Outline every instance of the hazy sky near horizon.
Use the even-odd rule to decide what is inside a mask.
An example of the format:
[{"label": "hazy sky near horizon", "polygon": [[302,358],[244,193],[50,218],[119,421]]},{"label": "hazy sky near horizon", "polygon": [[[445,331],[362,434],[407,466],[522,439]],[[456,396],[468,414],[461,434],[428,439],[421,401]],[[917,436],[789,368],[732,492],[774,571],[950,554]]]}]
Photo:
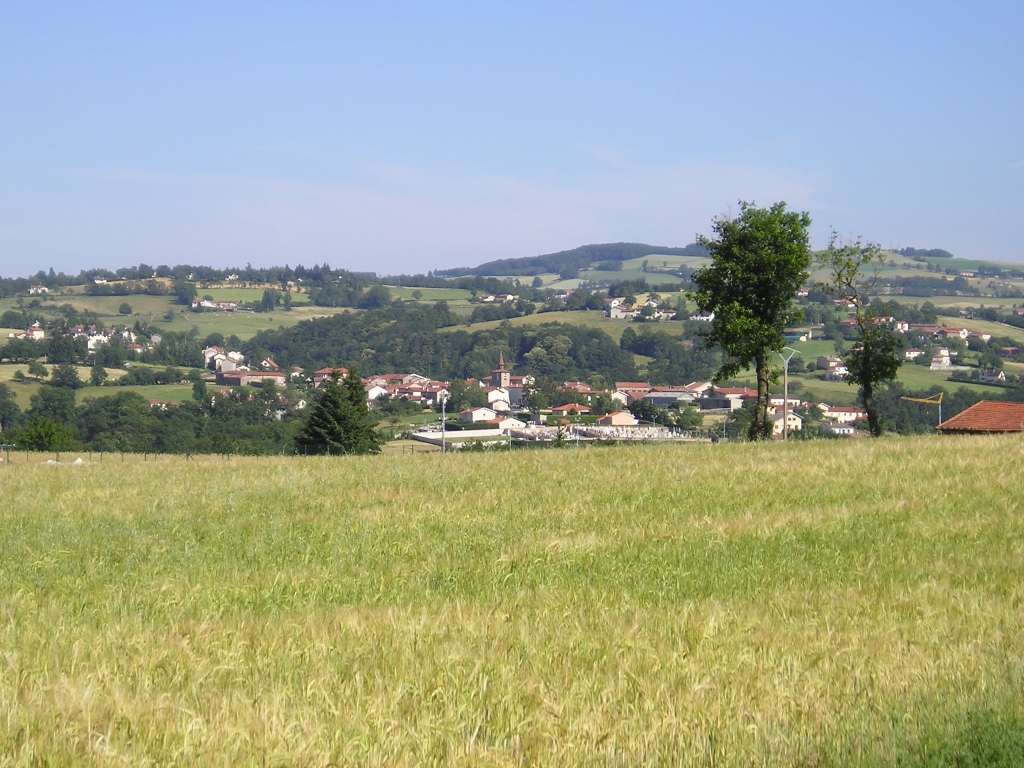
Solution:
[{"label": "hazy sky near horizon", "polygon": [[1024,2],[443,3],[0,2],[0,275],[148,264],[272,265],[322,262],[355,270],[418,272],[618,240],[684,246],[742,199],[766,205],[780,199],[813,215],[815,245],[824,245],[830,229],[893,246],[938,247],[966,257],[1024,262]]}]

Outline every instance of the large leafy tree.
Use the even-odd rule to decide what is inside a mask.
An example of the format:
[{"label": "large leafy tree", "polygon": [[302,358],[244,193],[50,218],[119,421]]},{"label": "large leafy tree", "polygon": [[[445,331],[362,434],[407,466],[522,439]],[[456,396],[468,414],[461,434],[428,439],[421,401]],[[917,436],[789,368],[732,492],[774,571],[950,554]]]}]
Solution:
[{"label": "large leafy tree", "polygon": [[833,233],[828,248],[818,256],[818,263],[827,270],[828,278],[821,286],[829,293],[845,299],[848,305],[852,305],[859,338],[844,359],[848,370],[847,383],[858,385],[860,400],[868,416],[869,429],[874,437],[882,435],[882,425],[874,399],[878,385],[895,379],[902,361],[899,355],[901,342],[889,326],[879,321],[868,298],[887,262],[886,253],[876,244],[858,241],[844,245],[839,245],[837,235]]},{"label": "large leafy tree", "polygon": [[6,384],[0,383],[0,431],[9,429],[15,425],[20,420],[21,412],[15,401],[12,393],[10,389]]},{"label": "large leafy tree", "polygon": [[355,454],[380,453],[380,439],[370,419],[364,387],[356,369],[352,367],[342,381],[335,379],[326,382],[324,389],[296,439],[299,449],[308,454]]},{"label": "large leafy tree", "polygon": [[83,384],[78,374],[77,368],[73,364],[64,363],[54,367],[51,374],[51,383],[53,386],[64,387],[75,389],[82,387]]},{"label": "large leafy tree", "polygon": [[710,251],[713,262],[693,275],[695,289],[691,295],[701,312],[713,312],[715,316],[706,338],[707,344],[720,346],[726,357],[715,378],[720,381],[732,377],[753,364],[757,379],[757,400],[748,432],[750,440],[771,437],[771,424],[768,418],[769,387],[774,375],[771,363],[772,354],[782,349],[785,343],[783,332],[787,325],[797,321],[801,315],[794,305],[794,296],[808,279],[811,260],[808,231],[811,221],[808,213],[788,211],[785,203],[779,202],[768,208],[759,208],[741,200],[739,215],[733,218],[724,217],[714,220],[714,238],[698,236],[698,241]]},{"label": "large leafy tree", "polygon": [[31,407],[28,415],[33,418],[40,417],[65,424],[73,424],[75,419],[76,400],[74,391],[68,388],[45,385],[29,398]]},{"label": "large leafy tree", "polygon": [[43,451],[70,449],[76,446],[73,431],[66,425],[41,416],[34,416],[25,427],[16,434],[16,442],[19,447],[30,450]]}]

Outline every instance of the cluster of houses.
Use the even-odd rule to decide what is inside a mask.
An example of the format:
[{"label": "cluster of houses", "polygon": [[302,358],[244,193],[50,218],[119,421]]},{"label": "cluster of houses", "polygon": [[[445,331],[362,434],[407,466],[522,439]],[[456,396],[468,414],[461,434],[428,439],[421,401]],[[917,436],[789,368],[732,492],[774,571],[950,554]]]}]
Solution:
[{"label": "cluster of houses", "polygon": [[961,327],[947,327],[933,324],[895,323],[897,332],[928,336],[939,342],[958,338],[965,341],[973,338],[985,343],[990,342],[992,335],[983,331],[974,331]]},{"label": "cluster of houses", "polygon": [[633,320],[643,315],[645,307],[650,309],[645,317],[660,320],[672,320],[677,316],[675,310],[661,308],[656,300],[648,299],[640,306],[627,306],[621,298],[605,298],[604,303],[604,309],[610,319],[616,319]]},{"label": "cluster of houses", "polygon": [[847,367],[839,357],[833,356],[819,356],[816,362],[817,369],[824,371],[825,380],[830,381],[845,381],[850,372]]},{"label": "cluster of houses", "polygon": [[[667,407],[676,404],[690,405],[705,411],[732,411],[742,408],[744,404],[757,398],[756,390],[744,387],[736,388],[718,387],[709,382],[698,382],[676,387],[653,387],[646,383],[634,382],[617,382],[612,397],[628,404],[640,399],[657,406]],[[803,402],[798,398],[790,397],[787,402],[782,396],[770,398],[768,412],[773,424],[774,434],[779,435],[786,431],[800,431],[803,427],[803,419],[796,411],[817,407],[826,423],[825,428],[837,435],[851,435],[855,433],[854,424],[867,418],[867,413],[858,407],[834,406],[824,403]]]},{"label": "cluster of houses", "polygon": [[[906,332],[928,336],[939,342],[954,339],[965,341],[973,339],[986,344],[992,339],[992,335],[983,331],[972,331],[962,327],[947,327],[930,324],[907,324]],[[954,362],[957,353],[946,347],[935,347],[929,365],[930,370],[939,371],[960,369],[965,371],[967,366],[958,366]],[[1007,377],[1001,369],[986,368],[979,371],[978,380],[982,383],[993,384],[1004,383]],[[1003,347],[998,350],[998,355],[1005,359],[1015,359],[1020,351],[1018,347]],[[903,350],[904,358],[909,361],[914,360],[925,354],[924,350],[914,347]]]},{"label": "cluster of houses", "polygon": [[302,378],[302,368],[294,369],[291,374],[280,371],[272,359],[267,358],[254,368],[246,365],[244,355],[236,351],[228,351],[218,346],[210,346],[203,349],[204,367],[216,374],[216,383],[225,386],[274,386],[284,388],[292,378]]},{"label": "cluster of houses", "polygon": [[41,341],[50,338],[41,324],[38,321],[33,323],[27,328],[25,332],[18,333],[14,332],[8,334],[8,339],[26,340],[33,341]]},{"label": "cluster of houses", "polygon": [[[87,340],[87,347],[89,351],[93,351],[101,345],[116,341],[122,342],[130,351],[138,353],[154,348],[161,342],[162,338],[159,334],[154,334],[148,338],[126,328],[102,328],[95,325],[75,325],[68,330],[72,338],[83,338]],[[37,320],[31,324],[24,332],[7,334],[9,339],[37,341],[43,341],[52,338]]]}]

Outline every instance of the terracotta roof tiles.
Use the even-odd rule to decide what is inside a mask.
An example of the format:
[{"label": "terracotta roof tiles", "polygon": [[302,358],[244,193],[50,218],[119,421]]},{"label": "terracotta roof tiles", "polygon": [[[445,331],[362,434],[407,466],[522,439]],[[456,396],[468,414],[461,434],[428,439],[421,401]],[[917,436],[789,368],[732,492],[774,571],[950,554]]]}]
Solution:
[{"label": "terracotta roof tiles", "polygon": [[981,401],[936,427],[940,432],[955,433],[983,433],[1020,432],[1024,431],[1024,403],[993,401]]}]

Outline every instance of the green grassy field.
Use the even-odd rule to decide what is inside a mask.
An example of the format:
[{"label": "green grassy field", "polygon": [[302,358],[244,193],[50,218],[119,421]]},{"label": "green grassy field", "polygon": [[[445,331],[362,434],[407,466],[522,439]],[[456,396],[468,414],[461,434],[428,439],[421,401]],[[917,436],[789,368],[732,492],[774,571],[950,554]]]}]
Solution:
[{"label": "green grassy field", "polygon": [[[27,364],[7,364],[0,364],[0,383],[7,384],[19,408],[25,410],[29,408],[32,395],[38,390],[40,383],[31,377],[22,382],[14,381],[14,373],[19,370],[27,374]],[[88,382],[91,372],[91,367],[85,366],[75,366],[79,376],[83,382]],[[126,371],[119,369],[107,369],[108,379],[115,380],[125,375]],[[105,391],[92,387],[87,387],[83,390],[78,390],[79,400],[83,391],[91,390],[96,392]],[[53,365],[47,365],[47,370],[52,371]]]},{"label": "green grassy field", "polygon": [[[439,329],[439,332],[450,332],[461,329],[471,332],[498,327],[503,322],[508,322],[512,325],[521,325],[532,326],[555,322],[596,328],[605,332],[618,343],[624,329],[631,326],[639,332],[644,326],[627,320],[610,320],[600,309],[590,311],[556,312],[537,313],[504,321],[491,321],[473,324],[469,326],[463,325]],[[682,324],[673,322],[660,322],[650,326],[673,335],[679,335],[682,331]]]},{"label": "green grassy field", "polygon": [[917,438],[799,444],[638,447],[473,455],[418,454],[346,459],[98,458],[78,467],[39,466],[45,456],[15,455],[15,464],[0,468],[4,499],[0,529],[0,714],[0,754],[5,765],[589,765],[740,766],[1015,765],[1024,751],[1024,578],[1024,519],[1018,502],[1024,441],[1008,438]]},{"label": "green grassy field", "polygon": [[281,310],[271,313],[257,313],[241,311],[229,312],[212,312],[194,313],[187,310],[177,313],[172,322],[168,322],[157,316],[153,318],[153,325],[162,329],[186,332],[194,326],[198,329],[200,340],[213,332],[220,333],[226,337],[233,334],[244,340],[250,338],[259,331],[292,326],[303,320],[328,316],[344,311],[357,311],[350,308],[332,308],[309,306],[299,306],[288,312]]},{"label": "green grassy field", "polygon": [[[472,295],[471,291],[453,288],[417,288],[394,286],[387,286],[392,297],[433,303],[442,300],[450,302],[469,299]],[[413,295],[417,291],[420,295],[417,300]]]},{"label": "green grassy field", "polygon": [[[139,295],[124,297],[93,297],[77,294],[68,296],[52,297],[47,301],[58,304],[69,303],[79,309],[98,313],[103,324],[132,326],[138,320],[151,324],[160,329],[186,332],[194,326],[198,328],[201,338],[215,332],[228,336],[234,334],[245,340],[262,330],[294,325],[303,320],[332,315],[342,311],[357,311],[350,308],[317,307],[309,304],[298,304],[290,311],[279,310],[272,313],[255,313],[246,311],[193,313],[187,308],[173,302],[173,297]],[[252,293],[257,300],[262,296],[262,289],[213,289],[201,291],[201,295],[209,294],[220,300],[252,300]],[[117,309],[123,301],[131,305],[134,314],[129,316],[119,315]],[[0,312],[17,307],[14,299],[0,300]],[[173,321],[166,321],[164,317],[172,308],[175,314]],[[295,295],[297,301],[306,301],[307,297]]]},{"label": "green grassy field", "polygon": [[160,400],[178,403],[192,400],[192,385],[168,384],[170,385],[109,386],[83,388],[76,391],[76,398],[79,405],[89,399],[114,396],[122,392],[133,392],[148,400]]},{"label": "green grassy field", "polygon": [[[197,295],[201,298],[209,295],[216,301],[258,302],[262,300],[265,288],[219,287],[203,288],[197,285]],[[304,294],[292,293],[293,301],[308,302],[308,295]],[[273,288],[281,293],[279,287]]]}]

